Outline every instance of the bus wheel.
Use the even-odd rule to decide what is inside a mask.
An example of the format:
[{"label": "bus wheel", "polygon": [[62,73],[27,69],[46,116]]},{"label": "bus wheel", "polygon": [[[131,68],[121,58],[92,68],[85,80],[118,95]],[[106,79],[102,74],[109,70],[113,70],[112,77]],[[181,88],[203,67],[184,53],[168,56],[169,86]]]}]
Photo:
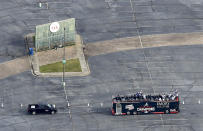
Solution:
[{"label": "bus wheel", "polygon": [[133,111],[133,115],[137,115],[137,114],[136,110],[134,113]]},{"label": "bus wheel", "polygon": [[168,114],[169,112],[169,110],[166,110],[165,113]]}]

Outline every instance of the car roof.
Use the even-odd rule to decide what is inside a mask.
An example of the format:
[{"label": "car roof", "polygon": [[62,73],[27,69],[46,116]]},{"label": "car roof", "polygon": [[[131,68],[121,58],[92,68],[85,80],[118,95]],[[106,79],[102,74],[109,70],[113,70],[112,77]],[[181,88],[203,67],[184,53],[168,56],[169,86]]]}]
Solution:
[{"label": "car roof", "polygon": [[[35,106],[33,105],[37,106],[35,105],[42,106],[47,105],[49,104],[47,103],[39,103],[37,104],[29,104],[29,106]],[[50,104],[48,105],[53,105],[54,104]]]}]

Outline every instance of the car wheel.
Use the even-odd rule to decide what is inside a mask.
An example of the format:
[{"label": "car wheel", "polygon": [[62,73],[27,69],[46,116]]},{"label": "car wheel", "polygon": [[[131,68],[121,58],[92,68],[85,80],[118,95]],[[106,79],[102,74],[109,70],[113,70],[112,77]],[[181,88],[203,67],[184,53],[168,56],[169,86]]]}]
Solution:
[{"label": "car wheel", "polygon": [[36,112],[34,111],[33,110],[32,115],[36,115]]},{"label": "car wheel", "polygon": [[51,111],[52,116],[54,113],[55,115],[55,111]]}]

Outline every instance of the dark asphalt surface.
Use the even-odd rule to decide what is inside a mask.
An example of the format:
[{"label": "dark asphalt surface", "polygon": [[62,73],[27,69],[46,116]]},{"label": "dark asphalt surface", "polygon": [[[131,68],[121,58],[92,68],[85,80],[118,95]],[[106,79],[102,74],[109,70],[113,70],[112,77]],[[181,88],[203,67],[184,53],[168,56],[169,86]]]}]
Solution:
[{"label": "dark asphalt surface", "polygon": [[[84,130],[91,131],[129,131],[133,130],[144,131],[201,131],[203,127],[202,84],[203,74],[202,70],[203,46],[195,46],[165,47],[158,48],[142,49],[122,52],[92,57],[88,59],[91,72],[90,76],[80,77],[66,78],[68,97],[70,101],[71,110],[67,109],[67,103],[63,89],[60,84],[61,78],[36,78],[32,76],[31,72],[27,72],[1,80],[0,97],[1,102],[0,113],[0,131],[67,131],[71,130],[78,131]],[[34,27],[39,24],[75,17],[77,22],[77,32],[83,36],[85,43],[129,36],[136,36],[136,27],[132,15],[136,16],[139,29],[141,35],[148,34],[152,34],[190,32],[202,31],[203,3],[199,0],[136,0],[132,0],[133,12],[132,11],[130,0],[48,0],[49,10],[44,3],[41,8],[37,7],[37,2],[34,0],[9,0],[0,2],[0,62],[2,62],[25,55],[25,47],[23,41],[23,35],[34,32]],[[179,90],[181,99],[185,104],[181,106],[181,112],[176,115],[153,115],[131,116],[112,116],[110,112],[111,104],[111,96],[117,94],[133,93],[142,89],[145,92],[150,93],[154,91],[158,93],[170,91],[172,87]],[[26,105],[30,103],[36,103],[41,102],[54,103],[59,108],[59,112],[55,115],[39,115],[33,116],[26,114]],[[149,72],[151,73],[152,81],[150,78]],[[147,63],[149,67],[149,71],[147,68]],[[201,103],[197,104],[200,99]]]},{"label": "dark asphalt surface", "polygon": [[[1,86],[0,90],[2,100],[4,103],[4,108],[0,108],[0,130],[5,131],[24,130],[39,131],[47,131],[72,130],[79,131],[83,130],[90,131],[105,131],[109,130],[114,131],[128,131],[132,130],[145,131],[201,131],[203,127],[203,107],[202,103],[203,99],[202,93],[203,93],[202,85],[203,73],[203,68],[202,64],[203,58],[202,46],[195,46],[166,47],[146,49],[140,49],[97,56],[88,58],[91,71],[91,75],[84,77],[80,77],[66,78],[68,99],[69,99],[71,107],[71,119],[67,105],[63,89],[60,85],[61,78],[34,78],[29,71],[6,79],[0,80]],[[112,116],[110,111],[111,105],[111,95],[134,93],[141,90],[147,93],[152,93],[154,90],[156,93],[169,92],[173,88],[179,90],[181,99],[181,104],[184,100],[184,104],[180,105],[181,112],[178,114],[127,116]],[[26,105],[30,103],[36,103],[41,102],[54,103],[59,109],[59,113],[55,115],[38,115],[34,116],[26,114]],[[147,70],[146,64],[148,64],[149,72]],[[152,81],[150,78],[149,71],[151,73]],[[147,56],[145,58],[143,53]],[[20,104],[24,106],[21,108]],[[200,99],[200,105],[198,102]]]},{"label": "dark asphalt surface", "polygon": [[76,18],[77,28],[77,32],[83,36],[85,43],[107,40],[117,38],[137,35],[136,28],[137,28],[133,19],[134,14],[136,17],[137,23],[139,28],[138,29],[141,35],[152,34],[194,32],[202,31],[203,25],[203,2],[200,0],[133,0],[56,0],[42,0],[43,2],[48,2],[48,10],[45,3],[39,9],[37,0],[3,0],[0,5],[0,47],[0,62],[6,61],[21,56],[25,55],[25,47],[23,41],[23,36],[28,33],[34,33],[36,24],[37,25],[55,21],[67,19],[72,17]]}]

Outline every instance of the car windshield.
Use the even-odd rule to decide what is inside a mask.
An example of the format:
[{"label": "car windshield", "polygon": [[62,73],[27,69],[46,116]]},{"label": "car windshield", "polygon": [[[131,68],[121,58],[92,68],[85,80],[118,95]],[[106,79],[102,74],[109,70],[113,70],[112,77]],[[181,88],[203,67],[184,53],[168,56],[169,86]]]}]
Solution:
[{"label": "car windshield", "polygon": [[46,105],[51,108],[51,105],[49,104]]}]

